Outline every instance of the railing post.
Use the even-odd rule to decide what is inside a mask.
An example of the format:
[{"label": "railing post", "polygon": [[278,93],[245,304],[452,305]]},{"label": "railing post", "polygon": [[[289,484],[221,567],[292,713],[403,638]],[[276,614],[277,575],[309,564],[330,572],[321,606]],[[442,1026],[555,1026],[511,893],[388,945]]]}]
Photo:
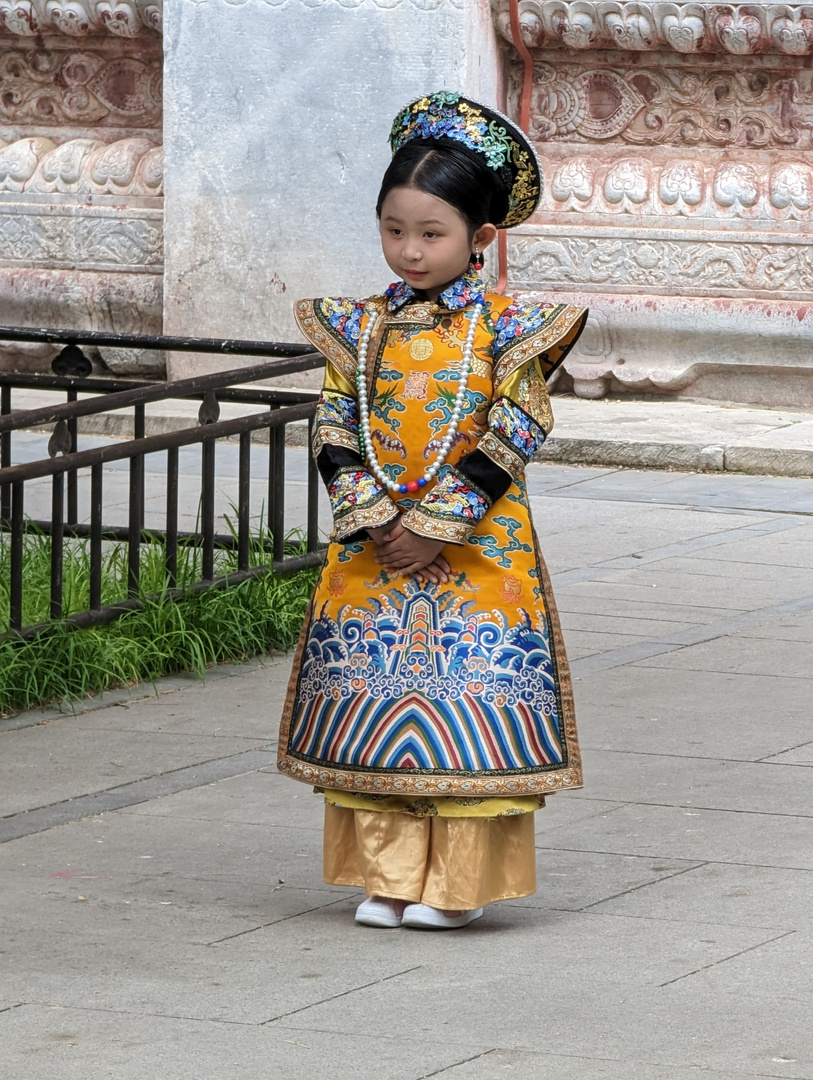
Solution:
[{"label": "railing post", "polygon": [[102,605],[102,540],[103,518],[103,467],[100,463],[91,468],[90,580],[90,599],[89,606],[91,610],[99,610]]},{"label": "railing post", "polygon": [[[3,484],[0,488],[0,526],[7,529],[11,516],[11,490],[9,484]],[[0,437],[0,468],[5,468],[11,465],[11,431],[4,431]],[[11,386],[4,383],[0,389],[0,415],[5,415],[11,412]]]},{"label": "railing post", "polygon": [[[76,524],[78,520],[78,487],[76,470],[71,470],[67,475],[67,509],[66,520],[68,524]],[[76,417],[70,417],[67,422],[70,441],[69,453],[75,453],[78,445],[78,429]],[[67,391],[67,402],[77,402],[77,391],[72,388]]]},{"label": "railing post", "polygon": [[61,619],[63,612],[64,520],[64,502],[65,472],[54,473],[52,481],[51,547],[50,618],[54,620]]},{"label": "railing post", "polygon": [[271,523],[271,528],[273,535],[273,558],[275,562],[280,562],[284,559],[285,551],[285,487],[284,483],[285,461],[285,425],[280,425],[271,430],[271,438],[274,446],[273,463],[273,481],[275,495],[273,505],[273,515]]},{"label": "railing post", "polygon": [[19,631],[22,627],[23,603],[24,536],[24,481],[17,481],[12,486],[11,533],[11,568],[9,626],[11,630]]},{"label": "railing post", "polygon": [[202,565],[202,578],[210,582],[214,576],[214,512],[215,490],[215,441],[211,438],[204,437],[202,444],[201,505]]},{"label": "railing post", "polygon": [[[144,454],[136,454],[130,460],[129,493],[128,572],[128,596],[133,597],[138,596],[140,584],[140,550],[144,520]],[[145,434],[145,409],[143,404],[136,404],[134,408],[134,438],[138,440],[143,439]]]},{"label": "railing post", "polygon": [[242,432],[239,437],[238,494],[238,571],[244,571],[248,569],[250,558],[250,508],[251,432]]},{"label": "railing post", "polygon": [[[308,459],[307,553],[291,557],[286,547],[285,425],[268,427],[268,413],[257,412],[220,421],[216,398],[220,391],[231,401],[283,410],[286,421],[312,420],[315,395],[265,388],[247,389],[240,383],[320,366],[324,359],[303,346],[297,356],[269,363],[191,378],[180,384],[159,384],[67,376],[23,375],[0,383],[0,528],[10,534],[9,636],[35,637],[48,623],[33,625],[32,611],[24,611],[24,598],[28,598],[24,563],[28,555],[27,532],[50,537],[50,620],[66,618],[72,626],[88,626],[108,622],[141,605],[150,585],[140,574],[141,547],[148,541],[166,541],[166,583],[179,597],[178,545],[188,542],[202,547],[202,557],[191,573],[181,572],[183,590],[217,587],[265,574],[271,554],[275,565],[287,573],[316,563],[318,543],[318,472]],[[239,452],[236,530],[220,535],[216,531],[217,487],[217,439],[239,437]],[[266,427],[269,433],[268,513],[262,552],[255,552],[252,540],[252,432]],[[179,531],[179,448],[201,445],[201,521],[195,532]],[[147,437],[145,407],[148,402],[187,396],[204,399],[198,425]],[[104,441],[99,447],[78,451],[78,419],[109,410],[134,409],[133,439]],[[153,536],[146,526],[146,466],[149,455],[166,452],[166,533]],[[128,522],[106,523],[105,471],[116,462],[129,464]],[[55,424],[45,459],[12,464],[12,431],[41,428],[45,424]],[[89,594],[87,611],[70,611],[77,606],[66,556],[73,557],[73,539],[89,537]],[[104,577],[105,541],[127,542],[126,596],[110,596]],[[62,391],[67,399],[61,404],[12,412],[13,391],[17,386]],[[29,521],[25,514],[25,484],[42,482],[51,479],[51,513],[45,520]],[[247,344],[246,355],[274,355],[283,345],[210,341],[207,351],[239,352],[238,345]],[[58,340],[62,332],[9,329],[9,340]],[[236,552],[235,571],[217,576],[217,547]],[[64,331],[70,343],[82,341],[85,335]],[[80,519],[89,496],[89,518]],[[166,346],[170,339],[157,339],[156,347]],[[132,347],[145,346],[144,341],[127,341]]]},{"label": "railing post", "polygon": [[165,562],[168,588],[174,588],[177,584],[178,556],[178,506],[179,484],[179,452],[177,447],[170,447],[167,451],[166,510],[165,537]]}]

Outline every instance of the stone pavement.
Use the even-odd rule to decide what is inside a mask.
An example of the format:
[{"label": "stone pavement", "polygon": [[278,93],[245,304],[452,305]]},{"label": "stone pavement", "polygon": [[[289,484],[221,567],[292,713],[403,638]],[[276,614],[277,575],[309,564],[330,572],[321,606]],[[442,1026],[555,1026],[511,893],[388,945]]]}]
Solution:
[{"label": "stone pavement", "polygon": [[[813,476],[813,413],[800,411],[679,401],[641,400],[619,398],[594,401],[559,394],[553,398],[556,426],[539,457],[564,463],[751,473],[804,477]],[[196,422],[199,402],[166,401],[147,405],[147,435],[187,427]],[[132,433],[132,418],[127,411],[84,418],[79,429],[89,435],[116,436]],[[13,397],[14,409],[34,408],[64,400],[64,396],[49,392],[15,390]],[[257,407],[222,403],[221,420],[256,411]],[[305,425],[291,425],[286,431],[293,445],[305,443]]]},{"label": "stone pavement", "polygon": [[325,887],[320,878],[320,800],[274,771],[274,735],[290,661],[283,655],[210,672],[204,682],[179,677],[82,704],[74,715],[49,710],[0,721],[0,889],[0,1075],[5,1080],[268,1080],[496,1080],[693,1080],[813,1079],[813,480],[638,472],[545,465],[528,470],[535,518],[552,572],[572,658],[585,764],[585,789],[555,796],[537,817],[539,889],[534,897],[496,905],[467,930],[439,935],[357,928],[351,919],[358,891]]}]

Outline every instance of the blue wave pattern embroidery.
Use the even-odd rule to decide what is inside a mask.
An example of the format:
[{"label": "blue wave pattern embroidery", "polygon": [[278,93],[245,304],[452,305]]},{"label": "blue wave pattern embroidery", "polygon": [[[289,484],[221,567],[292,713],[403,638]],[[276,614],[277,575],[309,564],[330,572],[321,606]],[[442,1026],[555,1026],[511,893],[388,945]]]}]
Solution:
[{"label": "blue wave pattern embroidery", "polygon": [[491,431],[529,461],[545,442],[545,432],[526,412],[507,398],[502,397],[492,407],[489,414],[489,427]]},{"label": "blue wave pattern embroidery", "polygon": [[545,617],[518,609],[513,626],[501,612],[475,610],[475,604],[451,591],[407,581],[401,589],[392,589],[363,608],[344,607],[333,620],[323,611],[313,619],[303,660],[289,752],[314,764],[386,771],[469,773],[544,771],[562,766],[564,758],[561,712]]},{"label": "blue wave pattern embroidery", "polygon": [[523,305],[515,302],[505,309],[495,322],[495,335],[493,349],[495,358],[507,346],[517,338],[538,331],[550,318],[552,313],[556,310],[556,306],[551,304],[541,305]]},{"label": "blue wave pattern embroidery", "polygon": [[364,309],[364,301],[344,298],[323,298],[318,302],[321,312],[333,329],[344,338],[351,347],[357,349],[359,340],[361,319]]},{"label": "blue wave pattern embroidery", "polygon": [[357,435],[359,423],[358,404],[356,400],[345,395],[333,391],[323,390],[322,395],[318,404],[314,422],[317,428],[322,426],[344,428]]}]

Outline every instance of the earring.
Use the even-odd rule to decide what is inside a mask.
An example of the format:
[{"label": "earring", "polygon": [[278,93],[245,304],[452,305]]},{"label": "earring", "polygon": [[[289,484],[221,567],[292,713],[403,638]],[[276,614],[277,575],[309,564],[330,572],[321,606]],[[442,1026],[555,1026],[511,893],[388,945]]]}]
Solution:
[{"label": "earring", "polygon": [[473,258],[474,256],[473,268],[475,271],[479,271],[483,269],[483,255],[480,251],[480,253],[474,253]]}]

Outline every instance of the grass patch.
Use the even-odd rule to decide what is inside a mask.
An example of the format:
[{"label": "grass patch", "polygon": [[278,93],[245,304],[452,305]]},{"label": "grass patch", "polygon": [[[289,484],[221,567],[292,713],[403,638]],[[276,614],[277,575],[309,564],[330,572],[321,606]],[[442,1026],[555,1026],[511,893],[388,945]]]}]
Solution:
[{"label": "grass patch", "polygon": [[[57,701],[68,702],[115,687],[150,680],[179,671],[203,672],[207,666],[223,661],[240,661],[273,649],[287,650],[296,642],[318,570],[307,570],[284,576],[273,573],[223,589],[192,593],[190,588],[200,577],[201,549],[192,545],[179,546],[177,586],[190,592],[176,601],[168,599],[163,545],[150,543],[142,548],[140,590],[145,606],[103,626],[76,630],[59,620],[31,641],[0,640],[0,716]],[[50,538],[41,534],[27,534],[25,541],[24,572],[24,626],[48,620],[50,588]],[[86,610],[89,604],[89,540],[65,540],[64,597],[65,615]],[[127,545],[109,542],[103,554],[103,604],[113,603],[127,595]],[[0,630],[7,630],[10,557],[8,534],[0,534]],[[217,551],[215,575],[236,571],[236,552]],[[265,549],[266,535],[254,536],[251,565],[271,564]]]}]

